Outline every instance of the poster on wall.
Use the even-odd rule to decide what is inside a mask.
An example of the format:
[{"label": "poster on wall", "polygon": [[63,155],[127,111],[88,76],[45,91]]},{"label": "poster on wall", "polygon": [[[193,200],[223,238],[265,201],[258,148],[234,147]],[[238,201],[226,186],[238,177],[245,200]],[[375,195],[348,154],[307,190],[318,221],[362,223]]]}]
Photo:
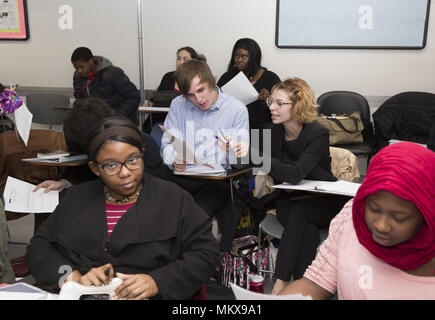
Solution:
[{"label": "poster on wall", "polygon": [[25,40],[29,39],[29,34],[27,12],[27,0],[0,0],[0,40]]},{"label": "poster on wall", "polygon": [[280,48],[315,48],[384,49],[423,49],[426,44],[430,5],[431,0],[292,0],[277,0],[276,33],[275,44]]}]

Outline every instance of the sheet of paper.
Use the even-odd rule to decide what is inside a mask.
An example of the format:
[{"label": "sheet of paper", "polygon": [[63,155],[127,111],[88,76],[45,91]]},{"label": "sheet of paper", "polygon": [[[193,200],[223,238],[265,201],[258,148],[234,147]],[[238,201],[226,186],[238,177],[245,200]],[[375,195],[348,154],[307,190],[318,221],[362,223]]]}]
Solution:
[{"label": "sheet of paper", "polygon": [[253,292],[236,285],[232,283],[230,283],[230,285],[234,293],[236,300],[312,300],[311,296],[303,296],[302,294],[282,295],[278,295],[264,294]]},{"label": "sheet of paper", "polygon": [[187,166],[186,166],[185,170],[181,172],[174,171],[174,174],[179,175],[186,175],[207,176],[222,176],[226,175],[226,171],[223,167],[219,166],[219,167],[215,166],[214,170],[204,165],[189,165]]},{"label": "sheet of paper", "polygon": [[19,134],[24,142],[26,146],[29,138],[33,115],[30,112],[24,102],[21,106],[12,113],[7,115],[14,123],[16,127]]},{"label": "sheet of paper", "polygon": [[220,88],[226,94],[234,97],[239,100],[246,105],[255,101],[258,99],[258,93],[251,83],[241,70],[235,77]]},{"label": "sheet of paper", "polygon": [[59,202],[59,191],[50,191],[45,194],[43,188],[35,192],[32,191],[35,186],[27,182],[8,176],[3,196],[5,203],[5,211],[28,213],[50,213],[54,211]]},{"label": "sheet of paper", "polygon": [[313,180],[302,180],[301,182],[295,185],[290,184],[286,183],[281,184],[272,186],[274,188],[284,189],[291,190],[299,190],[315,192],[323,193],[336,194],[348,196],[352,197],[355,196],[360,184],[346,181],[340,180],[334,182],[330,182]]}]

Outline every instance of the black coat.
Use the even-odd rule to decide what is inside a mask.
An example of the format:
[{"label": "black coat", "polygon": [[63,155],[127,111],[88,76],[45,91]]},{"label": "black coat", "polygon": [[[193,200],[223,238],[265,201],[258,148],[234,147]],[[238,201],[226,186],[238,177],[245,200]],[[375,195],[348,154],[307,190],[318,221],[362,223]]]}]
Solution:
[{"label": "black coat", "polygon": [[331,159],[329,151],[329,131],[315,121],[304,125],[297,139],[290,141],[285,141],[285,133],[283,125],[273,125],[271,131],[271,170],[269,174],[274,180],[275,183],[287,182],[293,184],[297,184],[303,179],[329,181],[337,181],[331,171]]},{"label": "black coat", "polygon": [[149,274],[156,283],[161,297],[165,299],[189,299],[215,273],[218,262],[218,245],[211,232],[211,222],[209,216],[200,209],[189,194],[174,184],[148,175],[144,174],[143,188],[136,204],[127,211],[118,222],[111,235],[106,250],[107,224],[103,183],[98,180],[71,187],[48,220],[40,227],[27,248],[26,259],[38,286],[50,291],[55,291],[62,274],[60,267],[71,266],[72,270],[79,270],[81,274],[86,274],[91,268],[110,263],[114,266],[115,272],[130,274],[140,273]]},{"label": "black coat", "polygon": [[139,91],[133,83],[129,79],[122,69],[111,64],[112,63],[103,57],[94,57],[98,60],[99,64],[95,73],[95,78],[89,81],[81,76],[78,72],[75,72],[73,77],[74,95],[75,99],[81,99],[89,97],[93,97],[102,99],[120,115],[125,116],[137,124],[137,112],[140,101],[140,95]]}]

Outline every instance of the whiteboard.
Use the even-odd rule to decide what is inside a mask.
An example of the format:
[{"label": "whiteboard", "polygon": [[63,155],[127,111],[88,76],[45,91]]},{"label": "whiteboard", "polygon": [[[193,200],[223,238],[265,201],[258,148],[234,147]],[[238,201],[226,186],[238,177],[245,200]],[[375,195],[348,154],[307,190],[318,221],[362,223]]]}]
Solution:
[{"label": "whiteboard", "polygon": [[430,0],[292,0],[277,0],[276,29],[276,46],[280,48],[339,48],[420,49],[425,48],[430,4]]}]

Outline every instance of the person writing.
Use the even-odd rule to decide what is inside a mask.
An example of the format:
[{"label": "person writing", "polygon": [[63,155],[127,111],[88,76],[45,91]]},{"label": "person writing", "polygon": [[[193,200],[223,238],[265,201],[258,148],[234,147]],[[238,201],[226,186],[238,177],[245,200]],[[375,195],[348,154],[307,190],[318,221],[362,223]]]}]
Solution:
[{"label": "person writing", "polygon": [[336,293],[339,299],[435,299],[435,153],[419,145],[409,142],[402,142],[382,148],[370,162],[367,174],[354,199],[350,200],[336,217],[332,220],[328,237],[323,243],[314,261],[307,269],[303,277],[289,284],[278,294],[288,294],[298,292],[316,299],[329,299]]},{"label": "person writing", "polygon": [[122,69],[113,65],[107,58],[100,56],[94,56],[91,50],[86,47],[79,47],[72,52],[71,61],[76,70],[73,77],[74,95],[75,99],[83,99],[89,97],[93,97],[102,99],[120,115],[125,116],[135,123],[138,124],[137,113],[140,101],[140,95],[139,91],[136,87],[129,79]]},{"label": "person writing", "polygon": [[[122,299],[162,298],[167,299],[189,299],[215,273],[218,260],[218,245],[212,234],[210,218],[197,206],[190,195],[174,184],[144,173],[142,155],[143,149],[141,135],[135,124],[122,117],[112,117],[101,120],[90,130],[87,149],[90,169],[99,179],[70,187],[52,215],[38,230],[31,240],[26,252],[26,259],[38,286],[49,291],[57,291],[65,279],[59,270],[70,270],[65,281],[75,281],[84,285],[100,285],[109,283],[115,275],[124,281],[116,290],[115,297]],[[170,202],[164,200],[170,198]]]},{"label": "person writing", "polygon": [[[174,136],[187,142],[197,159],[187,159],[183,153],[175,148],[170,137],[165,134],[162,140],[161,152],[163,161],[174,171],[184,171],[188,165],[192,165],[199,162],[208,164],[214,167],[222,167],[228,170],[233,165],[241,164],[241,160],[247,155],[249,148],[249,123],[247,109],[240,101],[224,94],[216,87],[216,80],[206,62],[193,59],[184,63],[175,71],[175,80],[183,94],[173,100],[168,114],[163,126]],[[231,199],[229,184],[217,181],[193,179],[189,177],[176,176],[172,180],[190,192],[194,197],[196,202],[209,214],[217,217],[220,230],[222,234],[220,246],[221,250],[226,251],[231,250],[233,238],[240,214],[233,206]],[[224,140],[229,143],[224,143],[219,140]]]}]

